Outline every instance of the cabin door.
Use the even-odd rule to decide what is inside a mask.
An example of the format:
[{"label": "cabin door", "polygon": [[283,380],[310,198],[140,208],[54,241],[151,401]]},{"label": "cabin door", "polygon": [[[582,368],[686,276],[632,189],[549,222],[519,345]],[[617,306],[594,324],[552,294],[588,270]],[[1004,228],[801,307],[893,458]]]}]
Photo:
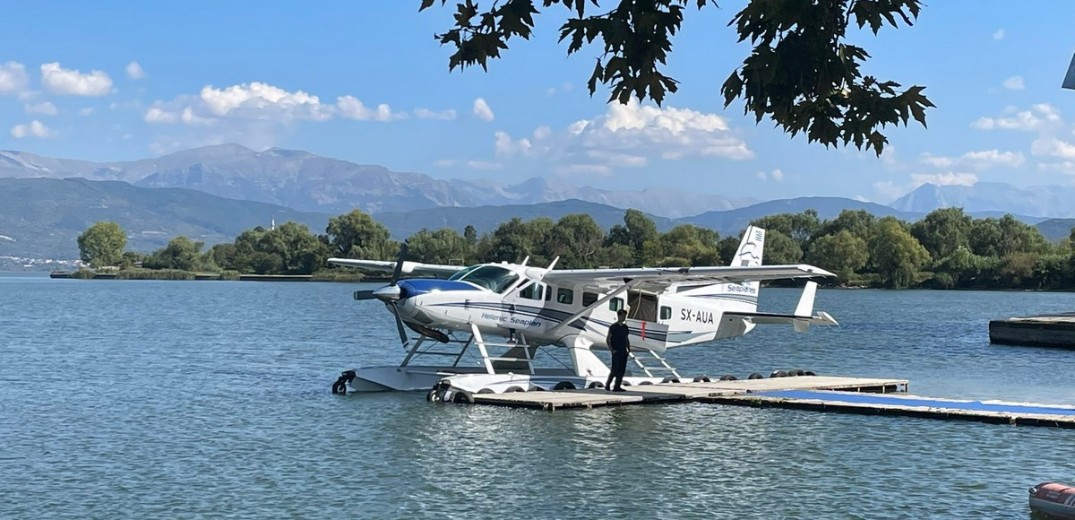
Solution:
[{"label": "cabin door", "polygon": [[651,322],[658,322],[657,298],[655,295],[639,291],[627,290],[627,297],[628,317],[637,320]]}]

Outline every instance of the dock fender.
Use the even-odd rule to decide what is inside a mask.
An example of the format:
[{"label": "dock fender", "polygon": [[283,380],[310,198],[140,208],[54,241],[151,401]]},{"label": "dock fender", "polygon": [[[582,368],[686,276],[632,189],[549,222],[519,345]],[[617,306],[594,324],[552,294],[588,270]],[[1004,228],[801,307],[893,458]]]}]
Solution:
[{"label": "dock fender", "polygon": [[473,396],[468,392],[464,390],[457,390],[459,389],[453,391],[452,399],[452,403],[461,404],[473,404],[474,400]]}]

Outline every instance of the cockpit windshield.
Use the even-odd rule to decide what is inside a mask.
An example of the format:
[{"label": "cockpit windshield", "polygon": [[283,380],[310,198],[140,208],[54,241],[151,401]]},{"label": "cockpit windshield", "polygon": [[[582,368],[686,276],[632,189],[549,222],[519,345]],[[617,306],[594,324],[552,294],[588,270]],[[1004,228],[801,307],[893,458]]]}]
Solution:
[{"label": "cockpit windshield", "polygon": [[476,265],[457,272],[450,277],[449,280],[464,281],[486,288],[497,293],[502,293],[514,284],[519,278],[517,274],[508,269],[493,265]]}]

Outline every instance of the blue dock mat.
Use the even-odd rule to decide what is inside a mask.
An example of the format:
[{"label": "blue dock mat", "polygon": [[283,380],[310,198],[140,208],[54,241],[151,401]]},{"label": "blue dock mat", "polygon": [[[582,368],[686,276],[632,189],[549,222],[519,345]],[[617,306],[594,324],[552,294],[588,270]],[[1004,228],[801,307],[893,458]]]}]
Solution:
[{"label": "blue dock mat", "polygon": [[837,403],[872,405],[892,405],[914,407],[926,407],[943,409],[1018,414],[1033,414],[1075,416],[1075,408],[1037,404],[987,403],[979,401],[964,401],[941,399],[926,397],[898,397],[893,395],[866,393],[847,393],[828,391],[784,390],[751,393],[756,396],[816,400]]}]

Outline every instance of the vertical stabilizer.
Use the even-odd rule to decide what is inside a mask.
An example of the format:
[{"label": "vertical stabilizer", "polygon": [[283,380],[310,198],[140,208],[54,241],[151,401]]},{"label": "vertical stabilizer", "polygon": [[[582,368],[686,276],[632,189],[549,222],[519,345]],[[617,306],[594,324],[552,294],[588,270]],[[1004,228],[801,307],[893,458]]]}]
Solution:
[{"label": "vertical stabilizer", "polygon": [[1073,55],[1072,60],[1064,80],[1061,86],[1066,89],[1075,89],[1075,55]]},{"label": "vertical stabilizer", "polygon": [[[765,235],[765,230],[761,228],[753,226],[748,226],[744,233],[735,255],[732,260],[730,265],[738,267],[761,266],[763,255]],[[740,284],[744,286],[753,288],[753,294],[757,295],[760,288],[760,283],[756,281]]]},{"label": "vertical stabilizer", "polygon": [[[794,312],[795,316],[801,316],[808,317],[812,314],[816,291],[818,284],[812,281],[808,281],[804,289]],[[807,332],[810,323],[803,321],[796,321],[793,326],[796,332]]]}]

